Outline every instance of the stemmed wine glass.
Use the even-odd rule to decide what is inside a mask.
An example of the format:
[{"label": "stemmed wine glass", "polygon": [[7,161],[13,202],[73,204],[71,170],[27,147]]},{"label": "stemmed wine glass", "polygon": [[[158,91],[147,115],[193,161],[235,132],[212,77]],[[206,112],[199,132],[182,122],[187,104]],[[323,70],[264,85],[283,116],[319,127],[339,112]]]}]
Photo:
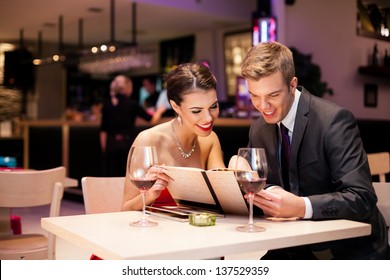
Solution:
[{"label": "stemmed wine glass", "polygon": [[249,220],[247,225],[237,227],[236,229],[239,231],[248,232],[257,232],[264,231],[265,228],[254,225],[253,218],[253,198],[256,193],[263,189],[266,183],[268,172],[267,160],[266,157],[265,150],[261,148],[239,148],[237,156],[236,165],[234,172],[235,176],[240,187],[249,197]]},{"label": "stemmed wine glass", "polygon": [[148,227],[157,226],[158,223],[150,221],[146,218],[145,209],[145,196],[148,190],[153,186],[156,181],[158,177],[158,172],[153,171],[152,167],[158,164],[157,154],[155,146],[141,146],[139,147],[131,147],[128,156],[127,169],[131,182],[138,188],[141,193],[142,197],[142,205],[143,217],[138,221],[129,223],[131,226],[142,227]]}]

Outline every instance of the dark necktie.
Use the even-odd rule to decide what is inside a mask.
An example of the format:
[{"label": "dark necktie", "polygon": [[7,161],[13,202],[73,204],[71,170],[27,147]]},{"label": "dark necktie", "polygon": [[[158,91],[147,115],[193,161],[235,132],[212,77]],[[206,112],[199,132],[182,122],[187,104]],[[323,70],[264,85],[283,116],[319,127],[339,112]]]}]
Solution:
[{"label": "dark necktie", "polygon": [[289,130],[281,123],[280,122],[281,137],[282,139],[281,156],[282,176],[285,190],[289,191],[290,190],[289,183],[289,170],[290,150],[290,141],[288,133]]}]

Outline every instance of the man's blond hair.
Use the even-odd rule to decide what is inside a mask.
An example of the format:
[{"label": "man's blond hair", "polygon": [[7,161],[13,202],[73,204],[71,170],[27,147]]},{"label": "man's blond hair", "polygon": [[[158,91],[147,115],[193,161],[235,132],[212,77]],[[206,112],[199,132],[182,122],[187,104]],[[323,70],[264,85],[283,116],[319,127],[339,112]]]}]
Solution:
[{"label": "man's blond hair", "polygon": [[268,76],[277,72],[280,71],[285,82],[288,85],[295,75],[295,69],[294,65],[293,56],[291,50],[285,46],[277,42],[268,42],[266,43],[260,43],[252,47],[246,56],[242,64],[242,74],[245,78],[257,81],[263,77]]}]

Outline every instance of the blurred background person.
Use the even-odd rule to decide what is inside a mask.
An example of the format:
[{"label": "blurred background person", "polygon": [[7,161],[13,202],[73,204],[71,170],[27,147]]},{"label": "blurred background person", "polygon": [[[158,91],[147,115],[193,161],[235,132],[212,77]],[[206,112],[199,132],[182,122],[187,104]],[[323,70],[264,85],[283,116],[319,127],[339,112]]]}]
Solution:
[{"label": "blurred background person", "polygon": [[166,89],[163,89],[160,93],[160,94],[155,107],[156,109],[154,113],[156,117],[160,118],[161,117],[173,117],[175,116],[175,112],[172,108],[169,102]]},{"label": "blurred background person", "polygon": [[156,79],[157,78],[151,77],[147,77],[142,80],[142,85],[148,95],[144,101],[143,104],[144,108],[149,112],[155,112],[156,110],[156,105],[159,98],[160,93],[161,92],[157,90]]},{"label": "blurred background person", "polygon": [[137,116],[149,122],[154,123],[158,120],[157,116],[154,117],[135,101],[131,97],[133,90],[133,85],[132,80],[124,75],[117,75],[110,84],[110,98],[104,102],[102,110],[102,117],[100,129],[100,144],[103,157],[102,166],[103,176],[112,177],[125,176],[126,172],[126,164],[128,151],[136,136],[135,127]]}]

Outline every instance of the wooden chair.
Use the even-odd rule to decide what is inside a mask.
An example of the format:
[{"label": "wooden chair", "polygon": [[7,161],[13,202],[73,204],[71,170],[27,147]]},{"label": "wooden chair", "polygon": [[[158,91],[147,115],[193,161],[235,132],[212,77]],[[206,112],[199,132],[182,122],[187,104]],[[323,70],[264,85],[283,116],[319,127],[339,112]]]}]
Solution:
[{"label": "wooden chair", "polygon": [[122,204],[124,188],[125,181],[125,177],[83,177],[81,181],[85,208],[86,214],[102,213],[113,212],[120,212]]},{"label": "wooden chair", "polygon": [[367,154],[370,168],[371,172],[371,175],[374,175],[379,176],[379,182],[386,182],[386,174],[390,173],[390,153],[388,152],[382,152],[378,153],[371,153]]},{"label": "wooden chair", "polygon": [[[85,210],[86,214],[92,214],[112,212],[120,212],[123,200],[124,187],[125,181],[125,177],[83,177],[81,181],[84,203]],[[90,260],[101,260],[101,258],[92,253]]]},{"label": "wooden chair", "polygon": [[380,182],[374,182],[373,185],[378,198],[378,200],[377,205],[382,214],[383,215],[387,225],[388,226],[389,244],[390,246],[390,182],[384,182],[386,183]]},{"label": "wooden chair", "polygon": [[11,208],[45,206],[50,206],[48,216],[52,217],[59,216],[60,212],[60,207],[63,195],[63,185],[66,171],[65,167],[59,167],[38,171],[0,171],[0,205],[1,217],[0,240],[0,260],[25,259],[55,259],[55,254],[56,236],[50,233],[46,235],[40,233],[34,234],[35,233],[15,235],[11,232],[10,224],[10,212]]}]

